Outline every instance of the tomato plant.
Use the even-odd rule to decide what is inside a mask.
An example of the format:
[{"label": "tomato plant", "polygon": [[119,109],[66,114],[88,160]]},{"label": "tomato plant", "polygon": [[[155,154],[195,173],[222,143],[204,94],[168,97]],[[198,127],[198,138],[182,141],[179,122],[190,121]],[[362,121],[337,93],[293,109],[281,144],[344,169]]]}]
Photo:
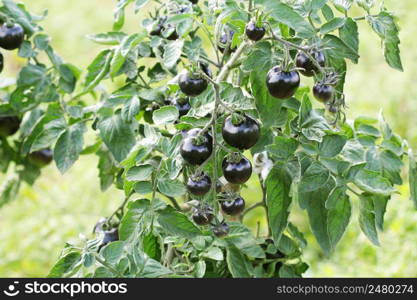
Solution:
[{"label": "tomato plant", "polygon": [[[56,166],[63,174],[83,155],[98,155],[99,181],[103,192],[113,184],[126,195],[115,212],[97,223],[94,237],[67,245],[48,276],[129,277],[300,277],[309,267],[302,259],[303,249],[308,245],[302,233],[290,218],[292,207],[298,205],[305,211],[314,235],[326,256],[333,252],[352,218],[353,200],[359,203],[359,226],[372,243],[379,245],[378,232],[382,230],[387,203],[403,180],[401,173],[404,162],[408,158],[411,197],[417,207],[417,168],[412,151],[405,140],[393,132],[381,113],[379,119],[362,117],[347,121],[344,113],[348,100],[344,95],[344,85],[349,63],[359,63],[359,37],[358,22],[367,22],[381,39],[386,62],[395,69],[402,70],[399,47],[398,28],[392,14],[385,8],[365,0],[348,1],[328,0],[286,1],[252,0],[247,1],[119,0],[114,13],[113,31],[88,36],[92,41],[106,46],[83,72],[79,68],[63,61],[53,49],[49,38],[38,24],[44,16],[35,16],[11,0],[4,0],[1,9],[0,47],[8,51],[15,49],[27,62],[17,76],[17,82],[2,86],[3,100],[0,106],[1,170],[10,177],[2,184],[0,206],[12,200],[23,182],[33,184],[44,166],[54,160]],[[269,232],[263,237],[256,228],[249,228],[244,220],[247,213],[258,207],[264,208]],[[141,27],[131,34],[123,32],[125,13],[132,8],[141,20]],[[249,206],[241,195],[242,190],[252,186],[257,179],[261,188],[257,201]],[[123,84],[115,90],[107,90],[105,82],[121,77]],[[83,139],[87,132],[94,134],[95,140]],[[138,12],[152,10],[148,17]]]}]

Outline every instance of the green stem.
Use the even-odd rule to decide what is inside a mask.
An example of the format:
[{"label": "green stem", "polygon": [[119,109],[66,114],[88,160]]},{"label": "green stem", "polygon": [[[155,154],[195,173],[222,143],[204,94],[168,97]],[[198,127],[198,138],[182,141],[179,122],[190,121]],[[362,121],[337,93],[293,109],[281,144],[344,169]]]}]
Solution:
[{"label": "green stem", "polygon": [[145,80],[140,73],[138,73],[138,77],[142,82],[147,89],[150,89],[151,87]]}]

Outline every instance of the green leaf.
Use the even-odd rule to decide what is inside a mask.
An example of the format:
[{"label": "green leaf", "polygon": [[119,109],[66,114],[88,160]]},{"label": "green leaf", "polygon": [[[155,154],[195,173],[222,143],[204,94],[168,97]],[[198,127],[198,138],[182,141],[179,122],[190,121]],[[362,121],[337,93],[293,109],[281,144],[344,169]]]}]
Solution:
[{"label": "green leaf", "polygon": [[227,253],[226,260],[228,267],[229,270],[233,277],[234,278],[250,278],[251,276],[250,268],[250,264],[246,257],[240,252],[238,248],[233,245],[230,245],[227,249]]},{"label": "green leaf", "polygon": [[301,16],[290,6],[280,2],[276,1],[264,0],[263,3],[266,9],[265,13],[268,14],[278,22],[282,23],[286,25],[296,31],[299,36],[303,38],[312,38],[315,34],[314,28]]},{"label": "green leaf", "polygon": [[363,194],[360,198],[360,211],[359,220],[360,226],[363,232],[372,243],[379,246],[378,232],[376,226],[376,219],[373,200],[371,196],[367,194]]},{"label": "green leaf", "polygon": [[186,193],[186,189],[184,185],[181,181],[177,180],[161,179],[163,180],[158,180],[158,184],[157,184],[159,192],[165,195],[172,197],[178,197],[182,196]]},{"label": "green leaf", "polygon": [[270,229],[275,243],[278,244],[283,232],[287,226],[291,203],[292,203],[292,199],[290,195],[290,189],[292,181],[291,176],[283,163],[277,162],[269,174],[265,182],[267,196],[266,200],[268,215]]},{"label": "green leaf", "polygon": [[364,191],[375,194],[388,196],[392,194],[395,190],[391,185],[388,179],[381,176],[379,172],[370,171],[370,170],[363,169],[357,172],[355,179],[354,177],[354,182],[358,187]]},{"label": "green leaf", "polygon": [[319,145],[319,155],[323,156],[324,157],[334,157],[340,153],[345,145],[347,141],[347,140],[346,136],[334,134],[330,134],[323,137],[323,141]]},{"label": "green leaf", "polygon": [[132,125],[125,122],[124,121],[119,111],[112,116],[105,118],[98,123],[98,128],[100,132],[100,136],[116,160],[119,162],[123,161],[127,156],[135,144],[136,140],[134,132]]},{"label": "green leaf", "polygon": [[110,70],[110,64],[115,52],[111,50],[102,50],[97,56],[89,66],[88,65],[87,71],[88,71],[85,82],[85,90],[87,91],[91,90],[99,84],[101,80],[103,80],[108,74]]},{"label": "green leaf", "polygon": [[148,164],[142,164],[144,165],[135,166],[129,169],[126,174],[126,179],[130,181],[143,181],[149,179],[154,169],[152,165]]},{"label": "green leaf", "polygon": [[178,60],[180,59],[182,52],[183,47],[185,42],[181,39],[177,39],[179,40],[172,41],[166,44],[164,51],[163,58],[163,62],[164,66],[168,69],[171,69],[178,64]]},{"label": "green leaf", "polygon": [[350,47],[343,41],[339,38],[333,35],[327,34],[326,34],[323,39],[323,42],[326,46],[327,47],[331,49],[327,50],[330,56],[338,58],[343,57],[349,59],[354,63],[358,63],[359,56],[358,52]]},{"label": "green leaf", "polygon": [[158,222],[163,229],[170,234],[190,239],[194,237],[202,234],[199,228],[194,225],[187,217],[187,216],[181,213],[176,211],[172,207],[167,207],[166,209],[159,211]]},{"label": "green leaf", "polygon": [[[336,238],[331,239],[329,232],[329,217],[328,219],[329,212],[326,208],[326,202],[330,193],[335,188],[335,183],[333,179],[331,179],[326,182],[326,184],[315,190],[311,192],[301,193],[298,195],[301,208],[306,209],[309,217],[310,225],[312,229],[314,235],[323,251],[328,255],[333,250],[334,246],[331,242],[336,240]],[[333,237],[338,237],[335,233]]]},{"label": "green leaf", "polygon": [[331,193],[326,201],[325,206],[328,210],[328,224],[327,224],[329,235],[329,239],[333,249],[335,247],[343,235],[349,223],[352,211],[350,200],[347,195],[344,187],[336,187]]},{"label": "green leaf", "polygon": [[126,34],[121,32],[106,32],[108,33],[104,33],[88,35],[86,37],[96,43],[104,45],[119,45],[121,42],[126,36]]},{"label": "green leaf", "polygon": [[132,35],[125,37],[118,48],[115,51],[110,64],[110,74],[112,78],[116,76],[124,64],[129,53],[135,47],[146,37],[146,33],[144,30],[139,33],[136,33]]},{"label": "green leaf", "polygon": [[335,18],[330,21],[322,25],[320,29],[320,33],[322,34],[326,34],[331,32],[344,26],[346,22],[346,18]]},{"label": "green leaf", "polygon": [[356,22],[351,18],[347,18],[346,21],[343,26],[339,30],[339,35],[341,40],[349,47],[355,52],[358,53],[359,49],[359,37],[358,26]]},{"label": "green leaf", "polygon": [[368,20],[372,28],[378,35],[382,40],[384,51],[385,58],[387,62],[391,67],[400,71],[403,71],[403,68],[400,55],[400,51],[399,46],[400,42],[399,35],[399,30],[394,18],[389,12],[383,11],[376,16],[369,16]]},{"label": "green leaf", "polygon": [[240,223],[236,222],[229,222],[230,231],[227,239],[228,243],[232,244],[238,248],[242,252],[247,255],[251,257],[258,258],[264,258],[265,254],[261,247],[257,243],[250,230],[244,225]]},{"label": "green leaf", "polygon": [[299,143],[296,139],[293,138],[289,138],[281,136],[277,136],[274,140],[273,144],[268,146],[267,147],[268,152],[272,155],[282,160],[286,160],[290,157],[293,156],[296,151],[298,147]]},{"label": "green leaf", "polygon": [[0,208],[5,205],[11,201],[16,197],[19,190],[20,184],[21,182],[19,178],[16,174],[10,174],[7,178],[3,179],[3,181],[0,187]]},{"label": "green leaf", "polygon": [[157,126],[158,125],[171,124],[175,122],[179,117],[179,113],[178,109],[174,106],[164,106],[159,109],[153,112],[153,120]]},{"label": "green leaf", "polygon": [[79,157],[80,153],[83,149],[84,141],[84,134],[86,130],[86,126],[84,122],[80,122],[70,126],[60,135],[56,143],[54,150],[54,159],[57,166],[61,173],[65,173],[75,162]]},{"label": "green leaf", "polygon": [[80,264],[82,256],[79,252],[70,252],[58,260],[51,270],[47,277],[50,278],[61,278],[70,273]]},{"label": "green leaf", "polygon": [[337,9],[341,12],[344,13],[350,9],[352,5],[354,0],[332,0],[333,3],[336,8]]},{"label": "green leaf", "polygon": [[128,102],[126,102],[122,109],[121,113],[123,120],[127,122],[131,122],[135,120],[136,115],[139,113],[140,109],[140,102],[139,98],[135,95],[131,98],[130,98]]},{"label": "green leaf", "polygon": [[116,265],[122,257],[123,256],[125,244],[124,241],[116,241],[108,244],[103,248],[101,249],[100,253],[106,262],[112,265]]},{"label": "green leaf", "polygon": [[329,178],[330,174],[329,170],[322,165],[318,162],[313,162],[306,170],[302,176],[298,186],[300,194],[301,193],[311,192],[320,189],[324,185],[325,185]]},{"label": "green leaf", "polygon": [[121,221],[119,229],[119,234],[120,240],[126,241],[130,238],[135,236],[142,231],[151,223],[151,206],[149,200],[145,199],[141,199],[129,203],[127,211]]}]

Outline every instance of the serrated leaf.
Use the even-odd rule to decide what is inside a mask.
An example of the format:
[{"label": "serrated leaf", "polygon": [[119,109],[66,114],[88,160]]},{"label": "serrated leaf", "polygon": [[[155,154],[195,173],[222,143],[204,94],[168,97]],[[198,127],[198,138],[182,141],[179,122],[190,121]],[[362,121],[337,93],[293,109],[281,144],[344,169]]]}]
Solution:
[{"label": "serrated leaf", "polygon": [[320,189],[324,185],[325,185],[328,180],[330,176],[330,171],[318,162],[313,162],[306,170],[302,176],[298,186],[300,194],[301,193],[311,192]]},{"label": "serrated leaf", "polygon": [[163,107],[153,112],[153,114],[152,118],[156,125],[171,124],[175,122],[179,117],[179,113],[178,109],[174,106],[163,106]]},{"label": "serrated leaf", "polygon": [[98,128],[100,132],[100,136],[113,155],[115,159],[119,162],[123,161],[127,156],[135,144],[136,140],[132,125],[124,121],[122,117],[120,112],[113,115],[102,120],[98,124]]},{"label": "serrated leaf", "polygon": [[159,211],[158,222],[163,229],[170,234],[190,239],[196,236],[201,235],[200,229],[193,224],[185,215],[181,213],[176,211],[172,207],[167,207],[166,209]]},{"label": "serrated leaf", "polygon": [[165,195],[172,197],[178,197],[182,196],[186,193],[186,189],[184,185],[181,181],[177,180],[163,179],[162,180],[158,180],[158,184],[157,184],[159,192]]},{"label": "serrated leaf", "polygon": [[226,261],[227,261],[228,268],[230,272],[234,278],[247,278],[251,277],[251,272],[249,271],[250,267],[250,264],[246,257],[239,251],[239,249],[232,245],[230,245],[227,249]]},{"label": "serrated leaf", "polygon": [[271,233],[276,244],[278,244],[283,232],[287,226],[291,203],[292,203],[292,199],[290,195],[290,190],[292,179],[284,164],[280,162],[277,162],[269,174],[265,182],[266,192],[267,195],[266,200],[269,223]]},{"label": "serrated leaf", "polygon": [[93,61],[87,68],[88,73],[87,74],[85,82],[85,90],[87,91],[91,90],[99,84],[101,80],[102,80],[109,74],[110,68],[110,64],[114,54],[113,50],[102,50],[96,57]]},{"label": "serrated leaf", "polygon": [[402,63],[401,61],[399,45],[400,43],[399,34],[399,30],[394,18],[389,12],[383,11],[376,16],[371,16],[367,18],[372,28],[379,36],[382,40],[384,49],[384,55],[387,62],[391,67],[400,71],[403,71]]},{"label": "serrated leaf", "polygon": [[364,194],[360,198],[360,208],[359,223],[361,228],[363,232],[372,243],[379,246],[378,232],[376,226],[376,220],[373,201],[372,202],[372,198]]},{"label": "serrated leaf", "polygon": [[272,1],[266,0],[262,1],[266,9],[267,14],[269,11],[270,16],[276,20],[276,21],[284,24],[296,31],[299,36],[303,38],[309,38],[315,36],[315,31],[313,27],[301,16],[291,7],[283,3],[276,1]]},{"label": "serrated leaf", "polygon": [[182,51],[184,45],[184,41],[181,39],[177,39],[179,40],[172,41],[166,44],[164,51],[163,58],[163,63],[167,69],[171,69],[175,66],[177,65],[177,60],[181,57]]},{"label": "serrated leaf", "polygon": [[79,157],[80,153],[83,149],[84,141],[84,134],[86,130],[86,126],[84,122],[80,122],[70,126],[60,135],[56,143],[54,150],[54,159],[57,167],[61,173],[65,173],[75,162]]}]

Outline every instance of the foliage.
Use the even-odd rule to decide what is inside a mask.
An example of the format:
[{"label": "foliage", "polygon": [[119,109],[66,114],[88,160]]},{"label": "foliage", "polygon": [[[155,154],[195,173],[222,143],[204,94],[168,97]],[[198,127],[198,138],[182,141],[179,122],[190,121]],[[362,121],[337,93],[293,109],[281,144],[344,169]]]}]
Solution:
[{"label": "foliage", "polygon": [[[50,273],[50,277],[73,276],[113,277],[118,276],[159,277],[163,276],[238,277],[300,276],[308,267],[299,258],[306,244],[301,232],[287,220],[294,200],[308,213],[311,228],[324,252],[329,255],[335,248],[351,219],[351,195],[360,197],[359,225],[372,243],[379,244],[378,232],[382,227],[387,202],[402,180],[400,176],[404,157],[412,151],[399,136],[393,133],[381,114],[380,119],[361,118],[345,123],[343,90],[347,58],[357,64],[359,36],[357,22],[366,19],[381,39],[387,63],[397,69],[402,69],[398,46],[398,29],[392,15],[384,10],[375,15],[370,14],[369,2],[357,1],[366,13],[366,17],[348,17],[351,1],[285,1],[256,1],[248,7],[243,1],[207,2],[196,6],[187,1],[168,1],[149,19],[143,20],[143,30],[130,35],[123,33],[124,11],[134,5],[137,12],[149,1],[124,1],[118,3],[115,13],[114,31],[89,37],[94,41],[111,47],[100,52],[88,68],[83,81],[78,84],[80,73],[74,66],[64,63],[53,51],[46,36],[34,22],[39,20],[9,1],[4,1],[3,11],[24,27],[28,38],[19,50],[20,55],[28,58],[28,65],[22,68],[16,84],[5,88],[7,101],[0,107],[3,116],[17,115],[24,116],[18,140],[2,139],[2,150],[15,169],[3,190],[2,202],[8,202],[22,180],[32,184],[40,172],[26,157],[30,152],[52,147],[57,168],[64,173],[73,165],[81,154],[97,154],[100,158],[99,168],[102,190],[114,184],[125,192],[125,198],[118,210],[97,228],[97,239],[82,242],[82,246],[68,245]],[[214,237],[210,227],[198,227],[189,219],[191,206],[205,203],[214,210],[216,227],[224,218],[219,212],[216,183],[208,195],[191,199],[184,188],[189,176],[204,170],[217,183],[221,160],[227,153],[236,151],[222,141],[221,124],[230,111],[255,117],[262,125],[262,138],[251,150],[264,192],[263,201],[258,205],[265,207],[271,237],[253,237],[249,230],[235,219],[227,220],[231,232],[224,238]],[[316,74],[317,83],[327,79],[324,75],[336,73],[335,95],[323,110],[313,108],[309,88],[303,86],[289,100],[278,100],[269,95],[265,82],[266,72],[276,64],[290,68],[298,50],[307,52],[317,49],[324,51],[328,64]],[[195,127],[212,130],[214,155],[200,167],[186,165],[180,155],[182,132]],[[175,102],[165,103],[168,98],[181,96],[177,78],[184,67],[209,82],[209,87],[201,95],[190,98],[191,110],[181,117]],[[245,38],[245,24],[258,10],[268,12],[261,17],[268,25],[268,37],[255,44]],[[118,77],[126,79],[125,86],[111,94],[101,88],[101,82]],[[104,245],[103,238],[111,227],[118,227],[120,240]],[[410,185],[415,202],[415,161],[410,159]],[[92,145],[84,145],[84,136],[88,129],[95,132],[98,140]],[[234,31],[233,38],[226,45],[218,43],[221,35],[230,29]],[[50,61],[50,69],[36,58],[36,51],[44,51]],[[210,64],[217,69],[213,78],[198,69]],[[162,14],[166,16],[161,35],[150,35],[160,24]],[[226,184],[221,190],[236,193],[241,187]],[[213,47],[203,50],[202,37],[209,38]],[[171,40],[174,31],[180,38]],[[270,171],[266,162],[274,163]]]}]

